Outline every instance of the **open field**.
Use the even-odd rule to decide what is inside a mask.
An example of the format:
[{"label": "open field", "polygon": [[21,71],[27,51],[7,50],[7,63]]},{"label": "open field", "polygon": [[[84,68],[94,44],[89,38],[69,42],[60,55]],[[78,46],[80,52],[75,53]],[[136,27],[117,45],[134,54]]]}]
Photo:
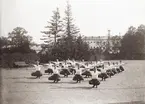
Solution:
[{"label": "open field", "polygon": [[[126,104],[143,104],[143,100],[145,103],[145,61],[123,61],[127,63],[124,67],[125,71],[112,77],[112,78],[107,79],[105,82],[101,82],[100,86],[97,87],[99,88],[93,88],[89,85],[88,80],[90,80],[89,78],[85,79],[82,83],[75,83],[72,79],[73,76],[69,76],[69,78],[63,78],[63,75],[60,82],[55,84],[50,81],[48,81],[48,75],[44,75],[39,79],[35,79],[31,77],[31,73],[34,69],[24,69],[6,70],[2,69],[1,72],[1,91],[2,97],[1,104],[107,104],[111,103],[116,104],[124,104],[120,102],[131,102],[132,100],[132,103],[123,103]],[[44,70],[41,71],[44,73]]]}]

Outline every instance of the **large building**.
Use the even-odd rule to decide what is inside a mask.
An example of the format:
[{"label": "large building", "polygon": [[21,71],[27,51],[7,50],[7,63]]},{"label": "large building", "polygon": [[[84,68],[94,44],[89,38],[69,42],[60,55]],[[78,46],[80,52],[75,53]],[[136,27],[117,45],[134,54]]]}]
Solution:
[{"label": "large building", "polygon": [[88,44],[90,49],[101,48],[102,50],[106,50],[104,49],[109,48],[110,50],[114,50],[112,48],[115,44],[117,48],[118,46],[117,52],[118,50],[121,45],[121,38],[123,37],[119,36],[110,36],[110,31],[108,31],[108,36],[96,36],[98,37],[92,36],[84,37],[83,40]]},{"label": "large building", "polygon": [[83,37],[85,38],[83,40],[89,45],[90,49],[99,48],[99,47],[104,48],[106,48],[106,46],[108,43],[108,37],[106,36],[99,36],[97,37],[91,36],[87,37]]}]

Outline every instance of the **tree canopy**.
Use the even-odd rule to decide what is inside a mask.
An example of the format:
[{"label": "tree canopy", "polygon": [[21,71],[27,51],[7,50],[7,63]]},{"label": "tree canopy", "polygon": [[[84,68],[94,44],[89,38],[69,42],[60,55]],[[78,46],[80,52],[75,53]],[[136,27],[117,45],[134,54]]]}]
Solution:
[{"label": "tree canopy", "polygon": [[133,26],[129,27],[128,31],[127,31],[122,40],[121,45],[121,52],[122,58],[129,59],[142,59],[144,58],[145,50],[144,51],[145,47],[145,30],[144,26],[145,27],[144,25],[140,25],[137,29],[134,27]]}]

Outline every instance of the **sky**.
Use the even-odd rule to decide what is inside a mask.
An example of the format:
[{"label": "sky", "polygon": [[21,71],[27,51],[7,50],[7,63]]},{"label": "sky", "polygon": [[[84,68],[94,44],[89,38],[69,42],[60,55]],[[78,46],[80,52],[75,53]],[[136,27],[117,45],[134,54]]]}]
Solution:
[{"label": "sky", "polygon": [[[74,22],[79,29],[80,29],[80,33],[85,36],[103,36],[107,35],[108,30],[111,30],[111,35],[119,35],[124,35],[127,30],[129,26],[133,26],[137,27],[141,24],[145,24],[145,0],[68,0],[71,5],[72,13],[72,17],[74,18]],[[41,39],[43,34],[39,32],[47,29],[43,28],[47,25],[47,21],[49,21],[50,20],[54,10],[58,7],[60,12],[61,17],[65,17],[64,11],[66,8],[66,4],[67,0],[0,0],[1,10],[1,23],[0,21],[1,27],[1,32],[2,36],[8,36],[6,35],[14,29],[14,28],[19,26],[24,28],[28,31],[28,35],[32,36],[33,37],[33,41],[37,43],[42,43]]]}]

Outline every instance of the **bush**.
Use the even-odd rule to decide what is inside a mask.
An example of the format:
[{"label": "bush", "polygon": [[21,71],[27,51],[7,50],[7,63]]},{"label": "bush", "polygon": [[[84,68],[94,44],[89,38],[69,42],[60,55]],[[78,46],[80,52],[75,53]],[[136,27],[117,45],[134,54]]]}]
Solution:
[{"label": "bush", "polygon": [[14,66],[14,62],[21,61],[23,61],[27,63],[28,64],[34,63],[36,60],[39,60],[39,58],[36,53],[24,53],[26,54],[19,53],[15,52],[17,53],[8,53],[10,54],[6,53],[8,54],[5,53],[1,55],[1,62],[0,63],[2,67],[8,67],[13,68]]}]

